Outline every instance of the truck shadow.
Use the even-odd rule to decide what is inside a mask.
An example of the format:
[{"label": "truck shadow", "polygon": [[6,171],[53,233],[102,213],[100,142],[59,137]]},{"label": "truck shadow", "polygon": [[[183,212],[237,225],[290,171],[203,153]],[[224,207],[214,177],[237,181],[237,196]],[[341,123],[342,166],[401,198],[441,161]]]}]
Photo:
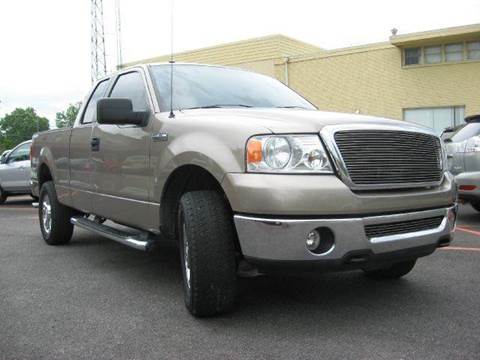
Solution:
[{"label": "truck shadow", "polygon": [[[441,299],[442,295],[437,293],[434,288],[425,286],[425,281],[416,277],[415,270],[404,279],[389,281],[372,280],[365,277],[361,271],[337,273],[326,273],[309,276],[264,276],[248,279],[239,279],[236,309],[232,313],[215,318],[201,320],[208,323],[225,325],[233,319],[241,321],[235,327],[241,326],[261,317],[265,327],[272,321],[286,327],[294,323],[317,327],[319,322],[326,322],[335,327],[355,323],[359,324],[372,323],[384,324],[385,318],[394,317],[409,317],[431,307]],[[151,297],[155,293],[163,294],[178,306],[178,311],[187,314],[183,307],[183,290],[180,262],[177,248],[172,244],[163,244],[149,254],[131,249],[106,239],[82,232],[78,232],[69,246],[85,250],[79,253],[93,254],[95,261],[89,260],[90,266],[96,267],[95,271],[103,271],[122,279],[124,286],[135,288],[137,296]],[[137,288],[138,284],[142,284],[141,289]]]}]

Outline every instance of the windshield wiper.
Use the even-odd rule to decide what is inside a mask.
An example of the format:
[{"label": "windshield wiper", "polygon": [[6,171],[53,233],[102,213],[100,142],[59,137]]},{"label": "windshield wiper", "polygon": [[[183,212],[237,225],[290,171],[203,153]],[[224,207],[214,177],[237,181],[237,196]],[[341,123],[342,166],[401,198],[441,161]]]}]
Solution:
[{"label": "windshield wiper", "polygon": [[231,107],[238,107],[251,108],[254,106],[242,104],[213,104],[215,105],[210,105],[200,106],[188,108],[180,109],[183,110],[202,109],[220,108]]},{"label": "windshield wiper", "polygon": [[285,109],[295,108],[307,110],[307,108],[301,106],[297,106],[291,105],[293,106],[277,106],[274,108],[287,108]]}]

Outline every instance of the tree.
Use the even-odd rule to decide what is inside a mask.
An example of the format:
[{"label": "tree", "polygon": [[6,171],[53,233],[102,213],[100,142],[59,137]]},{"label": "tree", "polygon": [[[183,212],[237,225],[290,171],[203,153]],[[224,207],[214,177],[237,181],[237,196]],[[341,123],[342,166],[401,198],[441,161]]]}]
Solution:
[{"label": "tree", "polygon": [[9,149],[24,141],[31,139],[34,134],[40,131],[44,131],[49,129],[49,122],[47,118],[38,116],[33,108],[29,107],[25,108],[17,108],[9,114],[6,114],[0,121],[0,148]]},{"label": "tree", "polygon": [[81,103],[79,102],[75,104],[70,104],[66,110],[62,112],[57,112],[55,122],[56,120],[56,125],[58,128],[71,127],[72,127],[74,123],[80,108]]}]

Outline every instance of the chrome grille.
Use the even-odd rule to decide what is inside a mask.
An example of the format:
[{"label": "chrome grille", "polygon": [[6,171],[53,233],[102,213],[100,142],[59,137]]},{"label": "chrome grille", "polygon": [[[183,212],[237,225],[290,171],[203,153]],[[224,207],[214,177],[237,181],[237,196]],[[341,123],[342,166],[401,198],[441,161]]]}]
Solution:
[{"label": "chrome grille", "polygon": [[438,138],[429,134],[416,132],[393,130],[347,130],[335,132],[334,138],[351,182],[355,185],[362,186],[370,186],[387,187],[391,185],[398,187],[411,187],[427,185],[437,183],[442,179],[441,146]]},{"label": "chrome grille", "polygon": [[383,224],[365,225],[365,232],[368,238],[382,237],[385,236],[403,234],[415,232],[425,230],[434,229],[440,226],[444,218],[443,216],[438,216],[429,218],[412,220],[400,222],[387,223]]}]

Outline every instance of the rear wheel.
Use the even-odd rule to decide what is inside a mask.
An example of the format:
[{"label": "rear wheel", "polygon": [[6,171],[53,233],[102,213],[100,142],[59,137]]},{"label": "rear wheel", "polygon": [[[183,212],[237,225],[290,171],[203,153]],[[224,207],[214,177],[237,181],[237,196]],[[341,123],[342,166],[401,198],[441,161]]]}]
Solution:
[{"label": "rear wheel", "polygon": [[477,211],[480,212],[480,201],[477,200],[475,201],[470,202],[471,206]]},{"label": "rear wheel", "polygon": [[201,317],[210,316],[223,313],[229,310],[233,307],[236,289],[236,266],[234,240],[235,234],[231,214],[223,197],[214,191],[195,191],[183,195],[180,201],[178,216],[178,230],[181,258],[181,263],[184,281],[185,304],[187,308],[194,316]]},{"label": "rear wheel", "polygon": [[73,214],[73,210],[63,205],[58,201],[54,185],[52,181],[48,181],[43,184],[41,188],[39,200],[39,214],[40,226],[45,242],[50,245],[60,245],[68,243],[71,239],[73,232],[73,226],[70,222],[70,219]]},{"label": "rear wheel", "polygon": [[380,269],[370,270],[365,270],[365,274],[369,277],[379,279],[392,279],[399,278],[407,274],[412,270],[417,260],[413,260],[395,263],[388,266]]},{"label": "rear wheel", "polygon": [[5,202],[7,198],[7,194],[0,186],[0,205],[5,203]]}]

